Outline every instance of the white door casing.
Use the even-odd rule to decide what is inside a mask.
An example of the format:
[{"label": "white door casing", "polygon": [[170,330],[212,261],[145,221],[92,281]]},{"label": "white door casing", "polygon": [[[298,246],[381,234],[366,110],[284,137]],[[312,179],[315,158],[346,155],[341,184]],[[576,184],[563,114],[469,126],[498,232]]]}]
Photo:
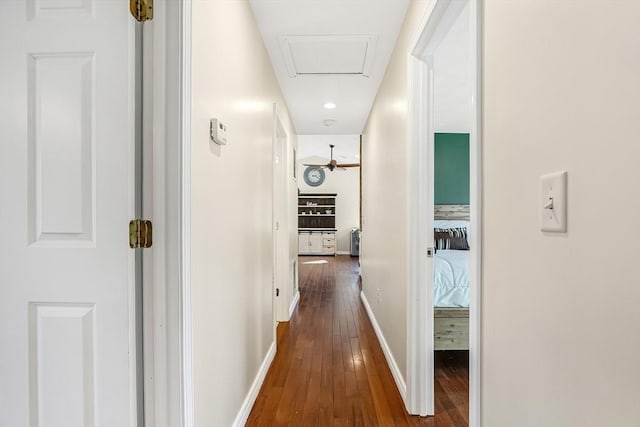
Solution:
[{"label": "white door casing", "polygon": [[4,228],[0,245],[0,343],[0,425],[42,427],[133,426],[137,424],[134,253],[128,246],[127,223],[134,216],[135,78],[135,22],[128,12],[128,3],[109,0],[3,0],[0,4],[0,50],[3,59],[0,69],[0,210]]},{"label": "white door casing", "polygon": [[414,97],[411,101],[410,111],[421,120],[415,120],[409,131],[410,139],[418,140],[410,154],[409,163],[411,176],[410,203],[420,206],[419,213],[411,209],[410,226],[410,265],[409,277],[410,283],[418,286],[409,286],[408,295],[409,301],[408,308],[408,341],[407,406],[409,413],[423,416],[434,414],[434,402],[433,389],[434,381],[433,362],[433,292],[429,292],[433,287],[433,258],[429,257],[427,252],[433,243],[434,188],[432,184],[434,173],[434,160],[433,156],[434,136],[431,125],[434,113],[427,108],[428,96],[433,93],[433,68],[427,63],[417,61],[410,57],[409,70],[416,84],[410,89],[410,93],[414,92],[424,95]]},{"label": "white door casing", "polygon": [[276,321],[289,321],[289,303],[292,297],[288,280],[289,270],[289,241],[287,207],[287,159],[286,155],[287,145],[287,134],[279,117],[276,104],[274,104],[273,111],[274,120],[273,153],[274,158],[273,165],[274,169],[273,192],[273,198],[274,266],[274,287],[279,289],[279,296],[276,297],[275,304]]}]

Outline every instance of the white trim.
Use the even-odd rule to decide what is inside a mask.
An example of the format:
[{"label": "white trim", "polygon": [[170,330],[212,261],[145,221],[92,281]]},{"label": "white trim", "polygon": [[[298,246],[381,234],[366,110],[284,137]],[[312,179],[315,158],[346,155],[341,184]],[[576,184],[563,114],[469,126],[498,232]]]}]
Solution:
[{"label": "white trim", "polygon": [[299,42],[305,42],[309,43],[318,42],[339,42],[343,43],[362,42],[366,42],[364,62],[362,68],[362,72],[352,74],[359,74],[365,77],[370,77],[378,41],[378,37],[369,35],[281,35],[278,39],[278,44],[281,51],[287,73],[290,78],[308,75],[314,76],[319,74],[313,73],[298,73],[295,61],[293,55],[292,44]]},{"label": "white trim", "polygon": [[272,300],[273,339],[277,344],[277,322],[285,320],[280,312],[284,311],[282,302],[285,298],[284,288],[279,296],[277,291],[278,285],[278,236],[278,231],[276,227],[276,213],[277,209],[276,205],[277,169],[276,158],[279,154],[277,152],[279,119],[277,112],[277,104],[274,102],[272,106],[272,119],[273,123],[272,130],[271,158],[272,174],[272,192],[271,196],[272,208],[271,216],[272,236],[272,272],[271,276]]},{"label": "white trim", "polygon": [[[433,334],[433,293],[428,291],[428,287],[418,285],[427,283],[432,274],[432,262],[426,255],[426,248],[432,246],[433,236],[433,217],[433,191],[426,183],[432,174],[434,159],[427,154],[433,151],[433,134],[430,130],[433,122],[433,115],[428,114],[428,94],[431,90],[433,69],[430,65],[410,55],[408,61],[409,81],[409,132],[409,189],[411,196],[409,200],[409,217],[407,234],[409,235],[409,277],[407,325],[407,397],[405,404],[409,413],[422,416],[434,414],[434,398],[433,394],[434,380],[433,339],[429,339]],[[420,143],[426,140],[427,144]]]},{"label": "white trim", "polygon": [[290,320],[296,307],[299,301],[300,297],[300,292],[298,291],[297,290],[292,301],[290,305],[288,315]]},{"label": "white trim", "polygon": [[336,255],[349,255],[351,254],[350,251],[336,251]]},{"label": "white trim", "polygon": [[382,349],[391,372],[403,401],[406,401],[407,386],[399,368],[394,358],[390,348],[378,323],[367,299],[364,293],[361,290],[360,294],[361,300],[364,306],[374,330]]},{"label": "white trim", "polygon": [[[161,207],[165,202],[165,179],[166,173],[163,162],[159,160],[164,154],[165,135],[163,130],[156,135],[154,131],[154,123],[164,123],[166,118],[163,106],[165,66],[164,59],[164,27],[162,22],[156,27],[142,26],[143,38],[143,132],[143,153],[147,155],[143,160],[143,196],[141,217],[153,220],[154,234],[162,237],[154,242],[153,251],[142,251],[143,309],[143,349],[144,381],[143,397],[144,401],[144,426],[149,427],[166,427],[166,411],[161,409],[168,400],[166,384],[168,375],[166,359],[168,347],[161,327],[162,319],[166,314],[165,303],[166,276],[164,270],[166,223],[165,211]],[[148,157],[148,153],[152,153],[152,159]],[[146,168],[149,161],[152,166]]]},{"label": "white trim", "polygon": [[276,351],[276,345],[274,341],[270,347],[264,360],[263,361],[247,395],[232,425],[234,427],[240,427],[244,426],[249,416],[259,392],[261,388],[267,373],[275,357]]},{"label": "white trim", "polygon": [[145,357],[145,427],[193,427],[193,380],[191,350],[190,251],[190,132],[191,128],[190,105],[190,34],[191,0],[180,2],[160,0],[155,2],[156,18],[145,26],[145,31],[152,39],[150,48],[152,52],[151,127],[147,130],[151,135],[153,147],[151,217],[157,237],[151,250],[143,255],[152,257],[150,308],[151,313],[147,313]]},{"label": "white trim", "polygon": [[470,350],[469,371],[470,383],[469,419],[470,427],[481,427],[481,389],[482,373],[481,368],[482,320],[482,250],[483,246],[482,233],[483,187],[483,170],[482,163],[483,159],[482,120],[483,115],[482,104],[483,95],[482,90],[483,62],[483,25],[483,0],[470,0],[470,33],[472,37],[472,43],[470,52],[471,68],[475,73],[471,80],[472,102],[472,110],[474,114],[471,125],[470,148],[470,201],[471,208],[470,215],[471,228],[470,233],[471,239],[478,250],[471,253],[470,272],[470,332],[469,336]]},{"label": "white trim", "polygon": [[180,56],[180,79],[181,85],[179,97],[181,118],[180,122],[181,132],[181,203],[180,211],[181,231],[180,235],[181,253],[181,311],[180,316],[182,320],[181,329],[181,359],[182,417],[181,421],[183,427],[195,427],[195,403],[194,390],[192,301],[191,286],[191,166],[192,90],[191,85],[192,75],[191,71],[192,61],[192,0],[182,0],[180,14],[181,21]]},{"label": "white trim", "polygon": [[[430,96],[433,78],[432,54],[467,3],[470,7],[472,94],[472,126],[470,134],[470,202],[471,240],[475,243],[471,258],[470,281],[470,427],[480,427],[480,408],[481,278],[481,210],[482,206],[481,75],[482,62],[481,51],[481,0],[435,0],[428,9],[408,52],[408,73],[409,112],[408,119],[409,151],[409,223],[409,265],[407,367],[407,398],[405,402],[410,413],[424,415],[434,413],[433,394],[433,324],[432,281],[429,274],[431,263],[423,253],[432,240],[433,201],[426,194],[424,186],[432,176],[432,144],[433,102]],[[430,141],[426,148],[421,141]],[[425,288],[424,283],[431,284]]]},{"label": "white trim", "polygon": [[[136,182],[143,175],[141,159],[137,158],[143,147],[138,148],[138,144],[142,144],[142,129],[143,123],[137,109],[142,107],[142,88],[137,86],[143,83],[142,66],[142,29],[130,21],[128,26],[129,32],[129,40],[133,45],[128,52],[127,64],[133,64],[129,70],[129,75],[127,91],[129,95],[128,102],[129,109],[128,114],[130,121],[124,125],[130,129],[130,143],[128,149],[127,181],[132,184],[128,190],[128,211],[129,218],[135,218],[142,213],[142,195],[137,192],[143,188]],[[128,262],[128,302],[127,306],[129,327],[129,358],[128,362],[129,370],[130,421],[131,425],[137,425],[144,414],[139,412],[144,411],[144,377],[141,385],[139,375],[144,375],[144,366],[140,366],[139,359],[142,350],[139,346],[138,334],[142,333],[144,341],[144,329],[140,330],[141,326],[138,317],[139,311],[143,308],[137,297],[139,287],[143,287],[142,268],[142,255],[131,249],[127,254]],[[96,180],[96,162],[95,139],[92,138],[91,159],[92,163],[94,187]],[[96,192],[94,188],[92,199],[94,211],[91,217],[96,225]],[[91,231],[92,240],[89,247],[95,247],[96,235],[96,226],[94,225]],[[36,230],[38,236],[42,230]],[[35,228],[40,229],[40,223]]]},{"label": "white trim", "polygon": [[413,56],[425,62],[428,55],[432,55],[442,41],[457,18],[462,11],[469,0],[435,0],[430,6],[423,18],[417,31],[413,41],[410,45],[408,52],[410,56]]}]

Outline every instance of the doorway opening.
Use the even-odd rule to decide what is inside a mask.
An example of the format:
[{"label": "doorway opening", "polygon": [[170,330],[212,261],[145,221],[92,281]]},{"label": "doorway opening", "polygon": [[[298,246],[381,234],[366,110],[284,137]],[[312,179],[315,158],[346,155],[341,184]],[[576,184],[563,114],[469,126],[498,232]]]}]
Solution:
[{"label": "doorway opening", "polygon": [[411,161],[410,251],[409,322],[407,391],[407,406],[410,413],[418,415],[434,415],[438,409],[436,394],[444,377],[454,377],[464,402],[456,415],[462,424],[478,425],[479,417],[480,244],[480,177],[479,64],[479,0],[436,0],[427,12],[409,52],[410,141]]},{"label": "doorway opening", "polygon": [[297,202],[298,244],[297,253],[301,256],[358,256],[357,245],[360,222],[360,135],[328,135],[298,135],[298,144],[297,161],[298,174],[302,179],[297,180],[298,196]]}]

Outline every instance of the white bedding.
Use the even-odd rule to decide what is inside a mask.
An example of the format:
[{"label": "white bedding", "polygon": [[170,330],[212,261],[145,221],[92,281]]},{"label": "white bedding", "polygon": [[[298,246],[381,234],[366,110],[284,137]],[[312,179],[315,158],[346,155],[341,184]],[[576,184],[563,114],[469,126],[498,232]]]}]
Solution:
[{"label": "white bedding", "polygon": [[434,307],[469,307],[469,277],[470,251],[458,250],[438,250],[434,257]]}]

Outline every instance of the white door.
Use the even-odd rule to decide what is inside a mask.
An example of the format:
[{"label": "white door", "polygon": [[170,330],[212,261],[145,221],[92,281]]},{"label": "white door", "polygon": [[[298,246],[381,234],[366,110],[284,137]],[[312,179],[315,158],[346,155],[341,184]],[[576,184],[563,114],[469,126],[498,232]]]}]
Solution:
[{"label": "white door", "polygon": [[288,281],[288,257],[289,251],[288,242],[289,234],[287,228],[287,162],[286,156],[287,136],[283,126],[278,116],[276,105],[274,103],[274,159],[273,163],[274,169],[273,197],[274,261],[274,282],[277,290],[276,297],[276,321],[288,321],[288,303],[290,299]]},{"label": "white door", "polygon": [[136,425],[136,359],[134,305],[134,255],[128,244],[127,224],[134,214],[135,70],[135,22],[128,12],[128,2],[109,0],[0,0],[0,217],[2,230],[0,244],[0,425],[8,427],[127,427]]}]

